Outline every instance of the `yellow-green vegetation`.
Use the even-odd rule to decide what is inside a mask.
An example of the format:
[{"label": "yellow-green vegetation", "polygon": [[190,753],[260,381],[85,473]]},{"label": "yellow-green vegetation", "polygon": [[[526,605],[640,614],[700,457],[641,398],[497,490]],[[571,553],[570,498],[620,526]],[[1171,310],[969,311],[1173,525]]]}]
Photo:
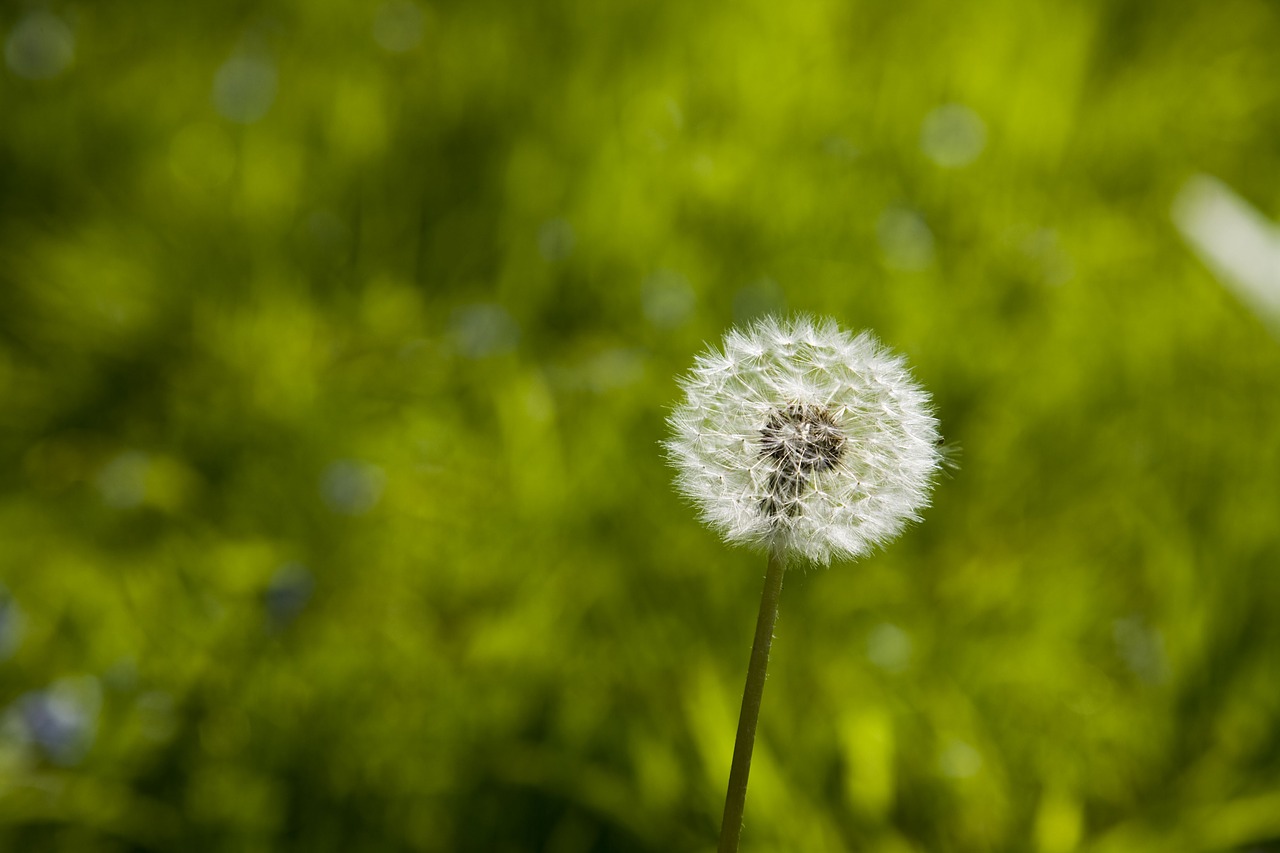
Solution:
[{"label": "yellow-green vegetation", "polygon": [[764,560],[723,546],[676,494],[660,447],[680,372],[729,326],[766,312],[810,311],[874,333],[908,359],[962,456],[920,525],[874,556],[788,576],[747,799],[743,851],[1146,853],[1280,850],[1280,341],[1183,242],[1171,211],[1188,180],[1211,174],[1268,218],[1280,219],[1280,11],[1268,0],[783,2],[194,2],[55,0],[0,8],[0,850],[22,851],[708,851],[715,843]]}]

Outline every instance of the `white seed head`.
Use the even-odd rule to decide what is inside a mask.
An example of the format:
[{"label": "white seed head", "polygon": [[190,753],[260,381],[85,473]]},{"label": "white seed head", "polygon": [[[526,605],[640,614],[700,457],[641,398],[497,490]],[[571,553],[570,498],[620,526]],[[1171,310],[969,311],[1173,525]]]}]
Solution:
[{"label": "white seed head", "polygon": [[766,547],[777,545],[821,563],[860,556],[897,535],[927,504],[933,476],[939,466],[938,429],[927,393],[915,382],[901,358],[885,350],[868,332],[853,336],[829,320],[767,318],[725,335],[722,348],[705,351],[680,383],[687,396],[668,419],[673,435],[665,444],[679,490],[696,504],[704,521],[730,542]]}]

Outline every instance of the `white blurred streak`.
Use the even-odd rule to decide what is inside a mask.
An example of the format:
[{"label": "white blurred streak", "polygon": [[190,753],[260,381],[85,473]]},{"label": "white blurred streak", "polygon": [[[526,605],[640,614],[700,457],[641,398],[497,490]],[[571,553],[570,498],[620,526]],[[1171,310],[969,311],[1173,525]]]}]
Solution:
[{"label": "white blurred streak", "polygon": [[1196,175],[1186,182],[1175,199],[1172,214],[1175,223],[1187,241],[1221,281],[1280,336],[1280,229],[1222,182],[1208,175]]}]

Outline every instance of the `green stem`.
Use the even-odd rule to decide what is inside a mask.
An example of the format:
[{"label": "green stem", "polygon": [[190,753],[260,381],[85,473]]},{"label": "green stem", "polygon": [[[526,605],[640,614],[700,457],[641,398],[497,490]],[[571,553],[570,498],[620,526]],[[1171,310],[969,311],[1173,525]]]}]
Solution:
[{"label": "green stem", "polygon": [[718,851],[722,853],[736,853],[739,845],[749,772],[772,638],[778,611],[785,567],[781,546],[771,548],[747,676],[731,767]]}]

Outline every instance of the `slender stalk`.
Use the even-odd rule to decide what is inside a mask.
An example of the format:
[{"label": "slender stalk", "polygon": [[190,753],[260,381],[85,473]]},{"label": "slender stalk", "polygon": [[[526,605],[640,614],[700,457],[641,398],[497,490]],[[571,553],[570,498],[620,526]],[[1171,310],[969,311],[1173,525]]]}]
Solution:
[{"label": "slender stalk", "polygon": [[737,853],[739,845],[749,772],[772,638],[778,611],[785,567],[784,555],[780,546],[771,548],[744,692],[731,767],[718,851],[722,853]]}]

